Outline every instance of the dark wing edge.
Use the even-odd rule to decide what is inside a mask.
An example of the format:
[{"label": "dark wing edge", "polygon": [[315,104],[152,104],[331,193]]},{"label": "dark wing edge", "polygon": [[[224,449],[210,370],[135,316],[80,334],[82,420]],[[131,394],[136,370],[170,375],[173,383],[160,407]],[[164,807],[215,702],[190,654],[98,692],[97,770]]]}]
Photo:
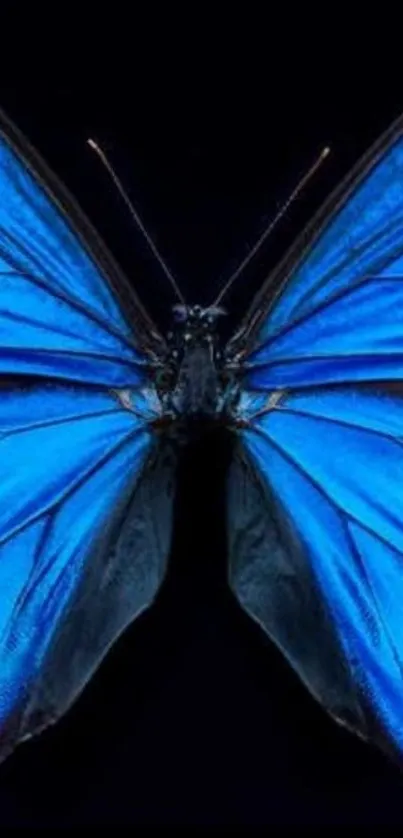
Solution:
[{"label": "dark wing edge", "polygon": [[290,278],[294,274],[305,257],[322,235],[328,225],[347,202],[354,191],[384,155],[403,135],[403,113],[392,124],[359,160],[336,187],[302,231],[270,274],[255,296],[237,332],[242,336],[246,353],[255,347],[256,339],[263,321],[267,318],[285,289]]},{"label": "dark wing edge", "polygon": [[0,132],[11,148],[23,161],[31,175],[36,178],[47,195],[61,213],[66,224],[73,230],[81,245],[96,265],[111,288],[120,305],[122,313],[131,328],[134,341],[140,347],[163,343],[162,337],[131,285],[93,226],[67,188],[52,171],[26,138],[5,113],[0,108]]},{"label": "dark wing edge", "polygon": [[272,643],[276,646],[312,696],[337,723],[367,742],[375,742],[392,757],[398,758],[398,753],[387,731],[382,726],[354,680],[332,618],[300,542],[293,532],[290,522],[274,492],[262,477],[244,445],[239,441],[235,449],[227,483],[227,527],[229,547],[228,581],[236,600],[249,617],[255,621]]},{"label": "dark wing edge", "polygon": [[172,532],[176,457],[172,446],[162,441],[152,447],[130,487],[102,531],[94,541],[81,578],[58,624],[56,634],[40,667],[40,673],[26,687],[7,722],[0,731],[0,762],[8,757],[17,745],[39,734],[62,717],[79,697],[116,641],[139,616],[151,606],[160,588],[166,573]]}]

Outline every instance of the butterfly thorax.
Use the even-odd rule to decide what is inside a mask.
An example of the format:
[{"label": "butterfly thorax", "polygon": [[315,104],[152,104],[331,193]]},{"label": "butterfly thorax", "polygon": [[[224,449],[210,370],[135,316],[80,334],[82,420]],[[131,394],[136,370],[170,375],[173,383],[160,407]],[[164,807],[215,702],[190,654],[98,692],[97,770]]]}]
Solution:
[{"label": "butterfly thorax", "polygon": [[164,362],[164,377],[156,382],[164,403],[165,409],[175,417],[175,424],[180,425],[185,434],[196,427],[216,420],[222,416],[226,399],[227,381],[225,373],[225,353],[222,348],[217,323],[219,317],[225,313],[223,309],[203,308],[199,306],[175,306],[174,311],[174,322],[172,331],[167,334],[168,348],[168,355]]},{"label": "butterfly thorax", "polygon": [[176,306],[174,310],[174,329],[170,336],[172,343],[171,355],[176,364],[176,378],[171,393],[171,404],[181,417],[191,420],[200,420],[204,417],[211,417],[216,414],[221,393],[220,370],[221,353],[219,345],[219,336],[217,332],[217,321],[222,311],[205,309],[199,306]]}]

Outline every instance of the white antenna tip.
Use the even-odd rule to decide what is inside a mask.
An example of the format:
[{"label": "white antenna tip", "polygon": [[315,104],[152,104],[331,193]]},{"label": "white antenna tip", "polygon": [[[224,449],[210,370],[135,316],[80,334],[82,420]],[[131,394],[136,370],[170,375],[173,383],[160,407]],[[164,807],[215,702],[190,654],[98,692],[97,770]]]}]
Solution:
[{"label": "white antenna tip", "polygon": [[323,159],[329,155],[331,150],[330,147],[327,146],[322,150],[321,157]]},{"label": "white antenna tip", "polygon": [[90,138],[86,140],[88,144],[92,149],[97,150],[97,145],[93,139]]}]

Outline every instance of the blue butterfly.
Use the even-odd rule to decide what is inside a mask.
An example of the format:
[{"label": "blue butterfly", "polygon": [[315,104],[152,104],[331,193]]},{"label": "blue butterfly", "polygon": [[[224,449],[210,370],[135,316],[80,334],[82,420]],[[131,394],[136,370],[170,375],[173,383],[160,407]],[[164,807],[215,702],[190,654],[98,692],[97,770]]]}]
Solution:
[{"label": "blue butterfly", "polygon": [[210,423],[225,423],[237,439],[228,480],[229,583],[243,607],[277,645],[310,691],[335,720],[394,754],[403,751],[403,132],[403,121],[398,121],[332,197],[264,285],[238,331],[225,346],[220,339],[221,294],[213,307],[175,305],[172,332],[162,336],[80,210],[5,115],[0,116],[0,752],[4,758],[18,743],[57,720],[75,700],[116,638],[153,600],[165,574],[172,524],[177,448]]}]

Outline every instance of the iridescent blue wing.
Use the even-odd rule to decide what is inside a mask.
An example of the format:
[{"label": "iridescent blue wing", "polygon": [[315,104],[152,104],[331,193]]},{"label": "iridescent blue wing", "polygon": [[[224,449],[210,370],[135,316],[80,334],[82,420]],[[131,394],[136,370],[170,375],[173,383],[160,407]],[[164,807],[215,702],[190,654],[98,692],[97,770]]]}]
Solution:
[{"label": "iridescent blue wing", "polygon": [[[0,113],[0,343],[1,347],[0,374],[39,375],[94,385],[123,387],[139,385],[143,379],[144,355],[139,346],[139,338],[152,329],[152,325],[119,270],[74,202],[14,127]],[[118,301],[119,296],[130,321],[126,320]]]},{"label": "iridescent blue wing", "polygon": [[[162,459],[150,435],[149,420],[159,413],[158,400],[145,375],[146,356],[142,348],[152,326],[80,212],[5,118],[0,116],[0,757],[20,740],[55,720],[71,703],[120,631],[152,600],[164,572],[169,530],[169,492],[166,457]],[[122,311],[130,312],[131,326]]]},{"label": "iridescent blue wing", "polygon": [[[245,388],[238,411],[246,425],[231,484],[232,547],[231,582],[240,602],[278,644],[309,688],[336,719],[385,747],[403,748],[403,398],[403,128],[401,120],[361,165],[358,173],[336,197],[320,220],[313,225],[273,278],[283,286],[273,305],[268,305],[267,288],[250,312],[251,347],[245,363]],[[234,480],[253,491],[257,503],[240,525],[240,509],[246,507]]]}]

